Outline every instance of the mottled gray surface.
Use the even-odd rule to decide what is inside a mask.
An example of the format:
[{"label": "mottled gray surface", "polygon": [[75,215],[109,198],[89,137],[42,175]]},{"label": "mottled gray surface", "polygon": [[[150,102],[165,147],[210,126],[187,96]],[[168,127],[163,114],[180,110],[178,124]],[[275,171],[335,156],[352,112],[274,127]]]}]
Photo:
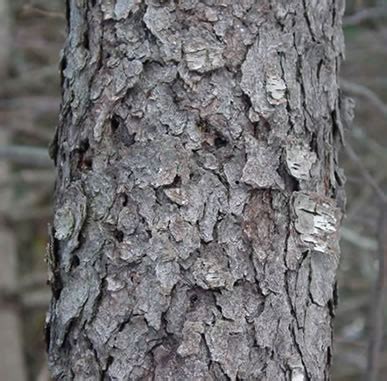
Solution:
[{"label": "mottled gray surface", "polygon": [[221,0],[140,1],[69,0],[69,35],[62,58],[63,98],[59,128],[51,149],[58,171],[52,251],[54,255],[54,292],[47,324],[50,368],[54,379],[99,380],[294,380],[328,380],[332,353],[332,319],[334,312],[335,274],[338,262],[338,229],[342,213],[334,201],[344,182],[337,167],[337,149],[341,139],[340,105],[337,77],[343,50],[341,23],[343,8],[341,1]]}]

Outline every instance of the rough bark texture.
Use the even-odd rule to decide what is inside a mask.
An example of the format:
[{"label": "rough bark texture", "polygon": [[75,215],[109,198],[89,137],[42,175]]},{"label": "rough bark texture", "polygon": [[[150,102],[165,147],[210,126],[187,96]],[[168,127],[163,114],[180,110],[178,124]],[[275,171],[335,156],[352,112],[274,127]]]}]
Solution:
[{"label": "rough bark texture", "polygon": [[89,0],[70,0],[68,6],[69,34],[62,59],[63,99],[60,124],[51,150],[58,170],[55,216],[51,234],[50,256],[53,296],[47,324],[50,368],[54,379],[99,380],[328,380],[332,351],[332,323],[335,301],[335,274],[338,262],[338,226],[342,215],[336,199],[341,199],[343,178],[337,166],[337,148],[342,138],[337,74],[343,50],[341,23],[343,4],[338,0],[200,0]]}]

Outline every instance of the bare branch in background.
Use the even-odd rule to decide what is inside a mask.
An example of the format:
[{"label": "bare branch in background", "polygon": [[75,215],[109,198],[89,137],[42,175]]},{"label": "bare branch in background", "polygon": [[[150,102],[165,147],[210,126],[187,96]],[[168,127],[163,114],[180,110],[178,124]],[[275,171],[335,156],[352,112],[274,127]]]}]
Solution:
[{"label": "bare branch in background", "polygon": [[51,293],[50,289],[46,286],[38,289],[32,290],[25,290],[21,292],[17,289],[10,289],[8,290],[3,288],[0,293],[0,299],[2,303],[9,303],[15,306],[23,307],[25,309],[46,309],[49,304]]},{"label": "bare branch in background", "polygon": [[65,16],[63,13],[59,12],[42,9],[32,5],[33,4],[27,4],[23,6],[22,10],[22,14],[26,16],[32,16],[36,15],[46,17],[58,19],[63,20],[65,20]]},{"label": "bare branch in background", "polygon": [[[37,189],[27,190],[23,192],[23,196],[19,198],[13,203],[12,208],[15,210],[26,211],[43,203],[48,197],[51,193],[51,189],[47,187],[41,189]],[[10,210],[9,214],[13,214],[12,210]]]},{"label": "bare branch in background", "polygon": [[22,293],[20,296],[20,302],[23,307],[27,309],[33,309],[37,308],[44,309],[44,311],[48,307],[51,295],[51,291],[46,287],[47,288],[26,292]]},{"label": "bare branch in background", "polygon": [[26,309],[35,308],[47,308],[50,298],[51,292],[47,284],[47,274],[35,272],[23,277],[11,288],[3,288],[0,292],[0,296],[8,300],[11,300]]},{"label": "bare branch in background", "polygon": [[385,6],[378,6],[370,8],[364,9],[352,15],[344,17],[343,22],[344,27],[360,25],[361,24],[369,21],[376,20],[380,19],[387,16],[387,7]]},{"label": "bare branch in background", "polygon": [[[60,101],[59,97],[53,96],[39,96],[36,95],[32,96],[22,96],[8,97],[0,100],[0,109],[17,111],[19,116],[20,112],[27,114],[34,117],[38,114],[52,112],[56,114],[59,110]],[[35,126],[35,128],[39,128],[39,126]]]},{"label": "bare branch in background", "polygon": [[384,307],[386,283],[387,267],[386,255],[387,253],[387,207],[386,203],[383,203],[381,209],[378,233],[378,259],[379,265],[378,270],[378,274],[370,310],[370,337],[368,350],[367,373],[367,378],[370,381],[379,381],[380,359],[384,333]]},{"label": "bare branch in background", "polygon": [[380,187],[378,183],[370,173],[364,165],[363,162],[348,143],[346,143],[345,148],[345,150],[351,160],[357,165],[360,172],[364,179],[373,190],[382,203],[385,204],[387,203],[387,197],[385,193]]},{"label": "bare branch in background", "polygon": [[42,273],[34,272],[20,278],[19,282],[19,286],[20,292],[23,292],[32,288],[40,287],[44,287],[47,286],[47,276],[46,272],[40,272]]},{"label": "bare branch in background", "polygon": [[[381,207],[378,235],[378,273],[369,310],[370,315],[369,320],[370,331],[368,349],[366,378],[372,381],[376,381],[379,379],[380,359],[383,340],[384,326],[384,307],[387,269],[385,256],[387,251],[387,196],[373,176],[372,176],[356,153],[349,144],[346,144],[345,149],[351,160],[357,165],[359,172],[372,189],[380,201]],[[365,86],[353,83],[345,80],[341,80],[341,86],[343,90],[352,94],[366,98],[374,106],[387,118],[387,105],[371,90]]]},{"label": "bare branch in background", "polygon": [[[352,201],[350,211],[349,209],[346,216],[348,220],[353,221],[360,217],[359,216],[360,212],[364,209],[369,202],[371,196],[373,196],[373,189],[369,187],[362,187],[361,194],[357,198]],[[387,174],[384,170],[380,173],[375,175],[374,178],[376,182],[379,186],[383,182],[387,175]],[[363,215],[360,219],[365,223],[365,218]],[[375,226],[374,221],[373,220],[371,226]],[[363,186],[364,184],[364,180],[361,176]]]},{"label": "bare branch in background", "polygon": [[[387,151],[385,146],[379,142],[369,136],[368,135],[365,130],[356,126],[354,126],[351,130],[351,135],[356,139],[363,144],[364,144],[371,150],[373,154],[377,154],[379,158],[383,160],[387,160]],[[385,171],[383,171],[383,178],[386,176]]]},{"label": "bare branch in background", "polygon": [[12,212],[10,212],[5,216],[7,217],[16,223],[22,221],[37,221],[51,217],[52,213],[52,208],[48,207],[37,207],[35,208],[31,208],[27,210],[16,210]]},{"label": "bare branch in background", "polygon": [[24,135],[38,139],[44,143],[45,143],[51,140],[54,133],[54,128],[51,124],[42,126],[42,118],[45,122],[48,116],[53,121],[57,114],[59,107],[59,100],[57,97],[43,96],[26,96],[22,97],[8,97],[5,99],[0,99],[0,128],[15,133],[20,133]]},{"label": "bare branch in background", "polygon": [[[357,311],[367,305],[368,305],[369,301],[369,296],[367,295],[361,295],[363,296],[356,295],[358,296],[352,298],[348,298],[345,300],[341,302],[341,305],[339,310],[338,308],[337,316],[341,315],[345,316],[347,314]],[[341,338],[342,340],[342,336],[338,335],[337,337],[336,335],[336,341]]]},{"label": "bare branch in background", "polygon": [[0,145],[0,159],[7,160],[16,163],[30,166],[39,167],[45,167],[49,168],[54,167],[49,157],[47,148],[40,148],[28,146],[8,145]]},{"label": "bare branch in background", "polygon": [[33,123],[27,124],[28,123],[18,124],[13,123],[7,126],[1,125],[0,126],[1,129],[6,129],[9,131],[13,133],[19,133],[41,140],[42,142],[46,142],[50,141],[53,135],[53,132],[45,130],[44,128],[40,129],[34,128]]},{"label": "bare branch in background", "polygon": [[25,92],[29,89],[37,89],[42,88],[47,81],[54,81],[51,83],[56,83],[58,76],[58,69],[57,65],[49,65],[47,66],[43,66],[37,69],[26,71],[14,78],[4,80],[0,89],[0,97],[4,98],[9,97],[17,96],[21,92]]},{"label": "bare branch in background", "polygon": [[387,106],[380,98],[377,94],[367,87],[341,78],[340,82],[340,86],[343,91],[351,94],[357,96],[363,97],[370,101],[387,119]]},{"label": "bare branch in background", "polygon": [[374,251],[378,249],[378,244],[374,239],[364,236],[361,235],[357,232],[345,227],[342,227],[341,232],[341,237],[345,240],[354,245],[364,250],[370,251]]},{"label": "bare branch in background", "polygon": [[55,175],[52,170],[48,170],[40,169],[42,170],[34,169],[30,169],[26,170],[22,170],[19,172],[5,176],[0,177],[0,187],[13,186],[21,184],[31,186],[47,186],[47,184],[53,184],[55,179]]}]

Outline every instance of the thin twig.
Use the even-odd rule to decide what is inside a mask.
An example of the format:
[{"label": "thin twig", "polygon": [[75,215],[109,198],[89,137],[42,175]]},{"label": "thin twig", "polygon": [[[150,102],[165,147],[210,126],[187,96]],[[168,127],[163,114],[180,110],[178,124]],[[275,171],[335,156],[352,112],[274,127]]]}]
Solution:
[{"label": "thin twig", "polygon": [[57,65],[47,65],[49,66],[44,66],[37,69],[26,71],[22,73],[17,77],[8,79],[3,81],[0,91],[0,97],[5,98],[12,97],[26,91],[27,88],[28,90],[35,89],[39,89],[43,88],[43,85],[47,86],[47,81],[56,81],[58,77],[58,69]]},{"label": "thin twig", "polygon": [[20,306],[26,309],[31,309],[40,308],[47,309],[50,300],[51,292],[46,285],[35,290],[28,290],[10,289],[2,288],[0,291],[0,301],[12,301],[12,303]]},{"label": "thin twig", "polygon": [[345,148],[346,151],[350,159],[357,165],[360,172],[364,179],[371,187],[377,196],[381,201],[383,204],[387,204],[387,197],[384,191],[382,190],[377,182],[364,165],[362,161],[349,144],[350,143],[346,143]]},{"label": "thin twig", "polygon": [[374,91],[363,85],[358,84],[344,79],[340,79],[340,86],[342,90],[356,96],[358,96],[368,99],[387,119],[387,106]]},{"label": "thin twig", "polygon": [[386,147],[381,144],[380,143],[369,136],[368,135],[365,130],[357,126],[354,126],[351,131],[351,135],[359,141],[366,145],[372,152],[373,153],[377,154],[381,159],[386,160],[387,160],[387,152]]},{"label": "thin twig", "polygon": [[65,16],[63,13],[54,11],[46,10],[36,7],[31,4],[28,4],[23,6],[22,11],[25,15],[36,15],[51,18],[63,20],[65,20]]},{"label": "thin twig", "polygon": [[370,251],[374,251],[378,249],[378,244],[374,239],[364,236],[363,236],[347,227],[342,227],[341,230],[341,237],[348,242],[364,250]]},{"label": "thin twig", "polygon": [[27,309],[44,309],[44,310],[48,307],[51,296],[51,292],[46,288],[41,289],[33,291],[25,292],[20,295],[20,301],[22,306]]},{"label": "thin twig", "polygon": [[60,102],[60,98],[56,96],[31,95],[29,96],[26,95],[22,96],[18,95],[13,97],[0,98],[0,109],[11,110],[23,111],[27,110],[29,115],[32,113],[35,115],[37,114],[51,112],[56,114],[59,109]]},{"label": "thin twig", "polygon": [[352,26],[360,25],[361,24],[368,21],[380,19],[387,16],[387,7],[385,6],[378,6],[370,8],[364,9],[352,15],[344,17],[343,24],[345,27]]},{"label": "thin twig", "polygon": [[0,145],[0,159],[4,159],[16,163],[30,166],[39,167],[52,167],[53,165],[49,157],[47,148],[41,148],[28,146],[8,145]]},{"label": "thin twig", "polygon": [[[29,210],[34,207],[37,207],[43,203],[52,192],[51,187],[44,187],[40,189],[28,189],[23,192],[22,196],[17,198],[10,209],[19,210],[22,214],[25,211]],[[10,210],[9,215],[14,213]]]},{"label": "thin twig", "polygon": [[22,292],[27,291],[32,289],[33,288],[45,287],[47,283],[47,276],[46,272],[42,271],[43,272],[34,272],[24,276],[18,280],[18,287],[21,293]]},{"label": "thin twig", "polygon": [[[361,310],[363,307],[368,305],[369,301],[369,296],[367,295],[363,295],[359,296],[357,293],[353,298],[349,299],[347,298],[340,303],[340,306],[337,311],[337,317],[341,317],[346,318],[344,317],[352,316],[351,314],[354,312]],[[337,340],[337,337],[334,339]]]},{"label": "thin twig", "polygon": [[[36,127],[33,123],[24,123],[20,121],[20,120],[15,123],[11,123],[8,125],[0,124],[0,128],[5,129],[13,133],[18,134],[16,133],[22,134],[38,139],[43,142],[48,142],[52,139],[53,133],[52,131],[49,131],[43,128]],[[19,125],[18,123],[23,123]]]},{"label": "thin twig", "polygon": [[44,219],[47,219],[52,216],[52,209],[49,207],[38,207],[34,208],[31,208],[27,210],[16,210],[12,212],[3,212],[4,215],[12,221],[16,223],[22,221],[36,221]]},{"label": "thin twig", "polygon": [[[373,188],[367,187],[361,187],[363,188],[360,195],[356,199],[351,202],[351,208],[347,212],[346,216],[348,221],[354,221],[358,216],[360,211],[364,208],[365,204],[369,202],[369,198],[373,195]],[[387,175],[386,171],[382,171],[381,173],[374,176],[375,181],[380,188],[380,184],[383,182]],[[364,179],[362,175],[362,183],[364,186]],[[364,217],[362,217],[362,221],[365,222]],[[373,224],[374,226],[374,221]]]},{"label": "thin twig", "polygon": [[54,183],[55,175],[52,170],[44,169],[26,169],[13,174],[6,176],[2,176],[0,179],[0,188],[8,186],[26,185],[31,186],[45,186],[50,185]]}]

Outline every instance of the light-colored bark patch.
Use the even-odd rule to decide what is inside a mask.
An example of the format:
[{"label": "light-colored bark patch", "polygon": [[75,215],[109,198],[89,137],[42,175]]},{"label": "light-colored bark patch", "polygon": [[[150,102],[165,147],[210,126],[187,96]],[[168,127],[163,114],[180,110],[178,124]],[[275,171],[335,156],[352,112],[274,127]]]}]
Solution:
[{"label": "light-colored bark patch", "polygon": [[293,207],[296,215],[296,219],[294,224],[304,244],[316,251],[329,254],[334,254],[338,252],[338,230],[341,212],[336,206],[333,200],[315,193],[297,192],[294,197]]}]

